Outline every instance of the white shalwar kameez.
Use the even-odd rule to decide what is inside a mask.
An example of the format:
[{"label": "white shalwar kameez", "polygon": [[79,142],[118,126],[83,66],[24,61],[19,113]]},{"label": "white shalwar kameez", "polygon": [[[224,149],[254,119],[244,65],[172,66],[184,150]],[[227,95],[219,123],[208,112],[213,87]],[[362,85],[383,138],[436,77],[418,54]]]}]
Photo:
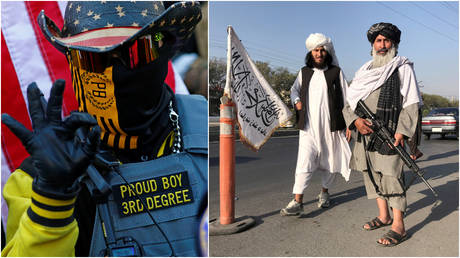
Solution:
[{"label": "white shalwar kameez", "polygon": [[[337,172],[340,172],[348,182],[350,173],[349,163],[351,155],[350,148],[346,138],[344,130],[331,132],[330,129],[330,117],[328,102],[327,84],[324,73],[325,69],[313,68],[314,72],[310,81],[307,103],[306,122],[304,129],[299,131],[299,146],[296,170],[295,183],[293,189],[293,194],[303,194],[303,192],[309,184],[314,171],[322,171],[322,187],[329,189],[333,182]],[[291,100],[300,99],[300,90],[302,83],[302,72],[300,71],[296,80],[291,89]],[[345,104],[345,98],[347,83],[341,71],[340,75],[341,86]]]}]

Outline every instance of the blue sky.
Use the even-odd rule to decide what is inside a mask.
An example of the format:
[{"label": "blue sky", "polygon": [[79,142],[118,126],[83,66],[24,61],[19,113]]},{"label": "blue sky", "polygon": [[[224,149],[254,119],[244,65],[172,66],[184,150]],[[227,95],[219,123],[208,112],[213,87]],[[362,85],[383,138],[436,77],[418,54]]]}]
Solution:
[{"label": "blue sky", "polygon": [[362,2],[274,2],[266,1],[244,2],[222,2],[210,1],[209,6],[209,51],[210,57],[226,58],[226,27],[231,24],[253,60],[269,62],[272,67],[285,67],[295,74],[303,66],[306,53],[305,41],[310,33],[322,33],[332,38],[338,59],[347,79],[351,80],[359,67],[371,58],[370,54],[371,46],[365,34],[371,25],[378,22],[389,22],[395,24],[402,31],[399,55],[406,56],[413,62],[417,78],[420,82],[422,92],[457,98],[459,94],[459,27],[458,2]]}]

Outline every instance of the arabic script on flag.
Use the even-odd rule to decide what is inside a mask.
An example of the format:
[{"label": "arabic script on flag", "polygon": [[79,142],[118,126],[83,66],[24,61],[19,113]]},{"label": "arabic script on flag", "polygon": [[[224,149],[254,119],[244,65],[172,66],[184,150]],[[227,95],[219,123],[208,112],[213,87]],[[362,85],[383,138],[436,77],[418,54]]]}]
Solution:
[{"label": "arabic script on flag", "polygon": [[262,146],[279,126],[285,123],[291,118],[292,114],[288,108],[281,100],[259,71],[242,44],[231,26],[228,29],[227,80],[224,94],[230,97],[236,105],[237,117],[240,133],[240,138],[256,150]]}]

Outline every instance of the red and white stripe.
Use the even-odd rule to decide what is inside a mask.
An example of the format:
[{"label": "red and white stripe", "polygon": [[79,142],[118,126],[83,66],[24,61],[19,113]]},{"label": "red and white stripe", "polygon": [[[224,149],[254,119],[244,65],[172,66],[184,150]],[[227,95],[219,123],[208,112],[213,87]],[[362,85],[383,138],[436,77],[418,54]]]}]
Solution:
[{"label": "red and white stripe", "polygon": [[61,38],[56,36],[55,38],[63,43],[67,45],[73,46],[77,45],[78,46],[99,47],[100,48],[112,46],[120,43],[127,39],[136,33],[142,28],[139,27],[119,27],[115,28],[105,28],[84,32],[71,37]]},{"label": "red and white stripe", "polygon": [[[71,79],[68,65],[64,55],[53,47],[44,37],[37,23],[37,18],[40,11],[44,9],[46,15],[52,19],[60,29],[63,25],[63,15],[65,10],[66,2],[42,1],[7,2],[1,1],[1,52],[2,56],[1,63],[1,112],[9,114],[31,130],[31,123],[28,113],[26,89],[30,83],[35,81],[47,99],[53,81],[57,79],[65,79],[67,83],[64,94],[63,111],[64,117],[77,108],[77,103],[71,85]],[[2,189],[11,172],[15,170],[28,155],[19,140],[2,123],[1,134],[2,153],[1,158],[1,183]],[[178,74],[174,70],[170,61],[168,75],[165,82],[178,94],[188,94],[187,88]],[[2,196],[1,214],[4,227],[6,223],[8,209]]]}]

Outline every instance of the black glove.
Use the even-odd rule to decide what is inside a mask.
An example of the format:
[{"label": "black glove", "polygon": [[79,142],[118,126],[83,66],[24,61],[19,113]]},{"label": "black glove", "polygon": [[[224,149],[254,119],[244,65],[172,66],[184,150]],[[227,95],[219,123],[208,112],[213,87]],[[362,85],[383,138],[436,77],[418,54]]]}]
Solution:
[{"label": "black glove", "polygon": [[[73,190],[69,189],[78,177],[85,172],[98,149],[100,140],[100,128],[97,124],[97,122],[89,113],[73,112],[63,120],[61,119],[62,97],[65,86],[65,80],[56,80],[53,85],[50,92],[49,102],[47,103],[42,93],[34,82],[27,87],[27,92],[29,111],[33,127],[33,132],[30,131],[12,117],[7,114],[2,114],[2,120],[8,127],[21,141],[32,158],[34,166],[37,170],[38,174],[34,181],[34,186],[46,192],[66,194]],[[84,138],[75,137],[75,131],[80,128],[83,133]]]}]

